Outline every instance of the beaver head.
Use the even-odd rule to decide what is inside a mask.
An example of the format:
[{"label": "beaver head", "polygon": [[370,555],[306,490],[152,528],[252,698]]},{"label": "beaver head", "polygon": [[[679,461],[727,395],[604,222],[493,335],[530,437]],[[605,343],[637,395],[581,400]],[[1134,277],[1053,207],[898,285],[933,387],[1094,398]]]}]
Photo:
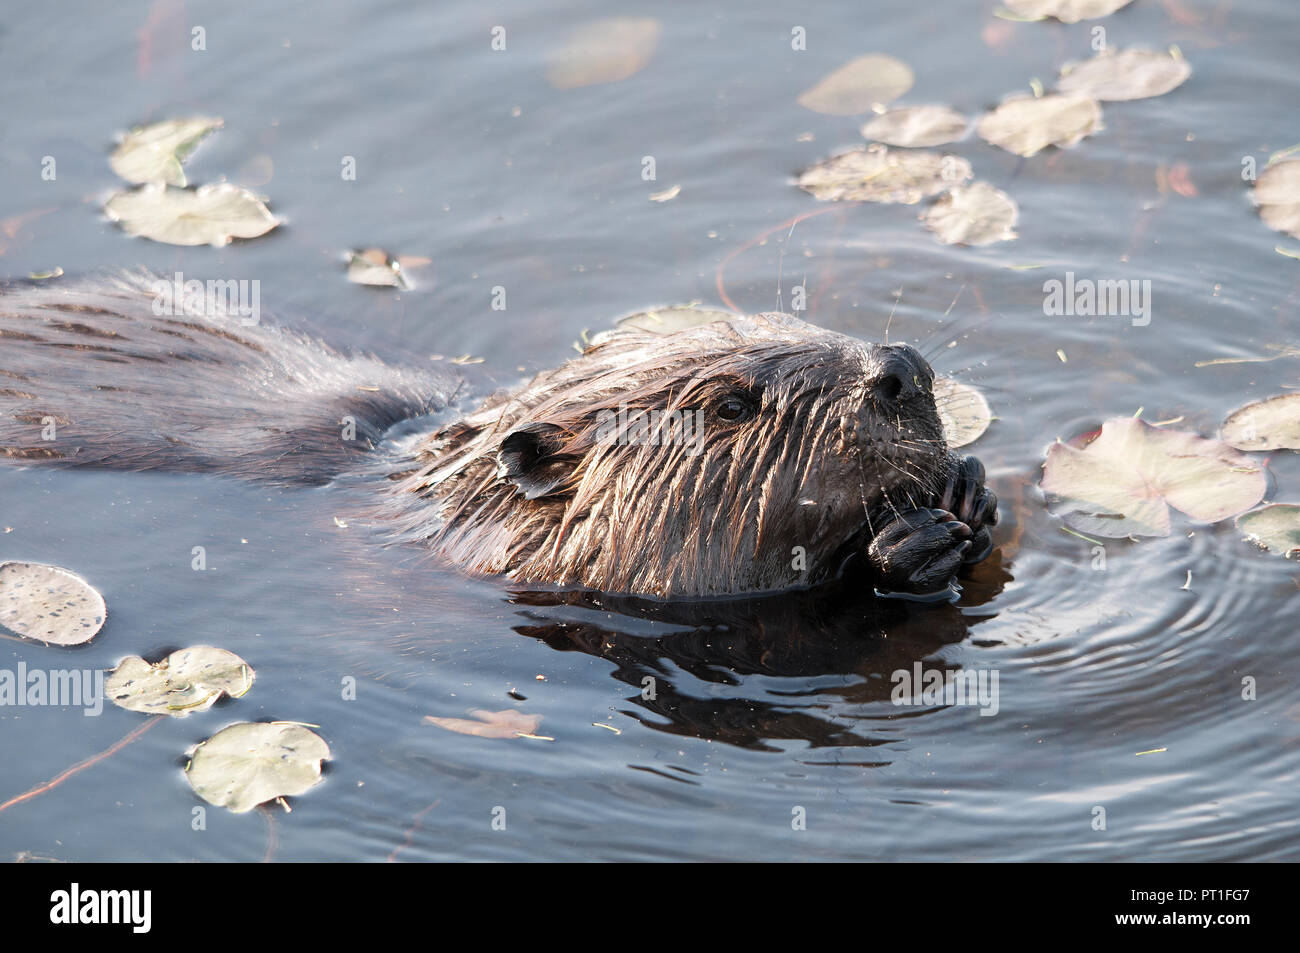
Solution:
[{"label": "beaver head", "polygon": [[771,312],[660,335],[626,327],[597,336],[581,355],[511,393],[494,395],[475,412],[437,432],[418,447],[417,466],[396,483],[409,529],[420,533],[457,566],[528,582],[675,598],[753,593],[816,585],[837,576],[847,556],[871,541],[873,520],[919,501],[940,487],[947,451],[932,391],[933,371],[919,353],[907,345],[873,345]]}]

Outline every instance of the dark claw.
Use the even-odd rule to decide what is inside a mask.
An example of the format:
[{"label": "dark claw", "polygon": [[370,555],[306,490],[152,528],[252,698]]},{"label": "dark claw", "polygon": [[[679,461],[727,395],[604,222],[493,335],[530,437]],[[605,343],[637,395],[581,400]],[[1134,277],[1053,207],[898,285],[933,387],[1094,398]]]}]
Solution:
[{"label": "dark claw", "polygon": [[868,559],[876,570],[882,589],[919,595],[940,593],[946,590],[972,545],[972,530],[966,523],[956,519],[953,513],[942,509],[919,509],[901,513],[880,529],[868,549]]},{"label": "dark claw", "polygon": [[972,545],[964,560],[967,565],[978,562],[987,557],[994,547],[990,528],[998,522],[997,495],[985,485],[986,472],[981,462],[973,456],[963,456],[955,460],[955,465],[945,488],[939,499],[939,503],[967,525],[972,531]]}]

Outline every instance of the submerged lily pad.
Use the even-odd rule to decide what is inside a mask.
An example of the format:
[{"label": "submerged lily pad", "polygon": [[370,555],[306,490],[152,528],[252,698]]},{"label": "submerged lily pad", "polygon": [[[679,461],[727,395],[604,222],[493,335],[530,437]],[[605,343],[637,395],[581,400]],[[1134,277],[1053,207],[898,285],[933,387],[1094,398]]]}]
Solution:
[{"label": "submerged lily pad", "polygon": [[254,672],[240,657],[222,649],[201,645],[175,651],[163,660],[152,664],[137,656],[126,657],[108,676],[105,682],[106,693],[113,703],[125,709],[152,714],[165,714],[178,717],[209,709],[224,693],[235,699],[247,693],[254,681]]},{"label": "submerged lily pad", "polygon": [[374,248],[362,251],[348,251],[347,280],[353,283],[371,286],[394,287],[405,290],[411,287],[402,269],[400,262],[381,249]]},{"label": "submerged lily pad", "polygon": [[1300,392],[1280,395],[1242,407],[1228,416],[1221,427],[1221,437],[1232,446],[1243,451],[1259,451],[1281,449],[1300,449]]},{"label": "submerged lily pad", "polygon": [[1267,167],[1260,175],[1254,187],[1254,197],[1259,209],[1260,218],[1272,229],[1286,233],[1300,239],[1300,158],[1275,163]]},{"label": "submerged lily pad", "polygon": [[962,138],[969,127],[969,119],[947,106],[932,106],[899,107],[891,110],[865,124],[860,131],[865,138],[900,147],[928,147],[954,142]]},{"label": "submerged lily pad", "polygon": [[555,88],[565,90],[619,81],[628,78],[643,69],[651,60],[656,50],[661,31],[660,21],[650,18],[615,17],[595,21],[579,28],[569,36],[564,46],[550,57],[546,74],[548,82]]},{"label": "submerged lily pad", "polygon": [[443,718],[425,715],[425,721],[456,733],[489,738],[513,738],[523,735],[534,735],[541,722],[541,715],[526,715],[514,710],[506,710],[496,712],[476,709],[469,712],[475,720],[455,718]]},{"label": "submerged lily pad", "polygon": [[1270,551],[1288,558],[1300,554],[1300,505],[1290,504],[1271,504],[1241,515],[1236,521],[1236,527],[1250,541]]},{"label": "submerged lily pad", "polygon": [[208,244],[224,247],[233,238],[253,238],[267,233],[281,223],[256,195],[237,186],[224,183],[204,186],[194,190],[148,185],[133,191],[115,193],[107,202],[104,209],[109,218],[120,223],[127,233],[165,243],[188,246]]},{"label": "submerged lily pad", "polygon": [[1132,417],[1106,421],[1099,436],[1081,450],[1062,443],[1054,444],[1047,454],[1041,488],[1054,499],[1053,511],[1072,527],[1087,534],[1109,537],[1170,535],[1170,506],[1196,519],[1213,523],[1243,512],[1262,500],[1267,482],[1260,463],[1222,443],[1189,433],[1161,430]]},{"label": "submerged lily pad", "polygon": [[946,377],[936,377],[932,388],[934,398],[942,424],[947,445],[951,449],[967,446],[979,438],[989,427],[993,418],[992,410],[983,394],[974,387]]},{"label": "submerged lily pad", "polygon": [[797,184],[819,199],[913,204],[969,180],[973,174],[969,162],[958,156],[922,151],[892,151],[882,145],[874,144],[865,148],[842,153],[809,168],[800,175]]},{"label": "submerged lily pad", "polygon": [[1193,72],[1189,63],[1179,56],[1143,49],[1130,49],[1122,51],[1105,50],[1088,60],[1068,63],[1062,67],[1057,89],[1061,92],[1085,96],[1102,101],[1122,101],[1159,96],[1171,91],[1187,80]]},{"label": "submerged lily pad", "polygon": [[179,186],[187,184],[182,164],[202,139],[223,124],[222,119],[197,117],[189,119],[162,121],[146,127],[138,127],[129,132],[110,156],[109,163],[114,172],[126,181],[137,184],[156,183]]},{"label": "submerged lily pad", "polygon": [[1100,104],[1089,97],[1069,95],[1047,95],[1039,98],[1030,97],[1010,99],[982,117],[977,124],[977,134],[990,143],[1018,155],[1029,157],[1050,146],[1069,147],[1102,129]]},{"label": "submerged lily pad", "polygon": [[227,727],[197,747],[185,775],[195,793],[210,803],[226,807],[235,813],[243,813],[262,803],[281,797],[302,794],[321,780],[321,761],[329,759],[330,749],[324,740],[304,726],[286,722],[240,723]]},{"label": "submerged lily pad", "polygon": [[634,328],[656,334],[670,334],[677,331],[723,321],[733,320],[742,316],[734,312],[704,308],[693,305],[679,305],[639,312],[619,319],[616,323],[618,327]]},{"label": "submerged lily pad", "polygon": [[1066,23],[1073,23],[1086,19],[1093,19],[1107,16],[1129,4],[1133,0],[1002,0],[1007,8],[1025,18],[1040,19],[1052,17]]},{"label": "submerged lily pad", "polygon": [[0,624],[18,636],[60,646],[79,645],[92,639],[101,629],[106,619],[106,606],[100,593],[81,577],[65,569],[44,564],[9,561],[0,564]]},{"label": "submerged lily pad", "polygon": [[955,188],[941,197],[920,215],[926,227],[935,232],[942,243],[949,244],[982,245],[1015,239],[1019,210],[1017,204],[1007,194],[985,182],[975,182],[968,186]]},{"label": "submerged lily pad", "polygon": [[867,54],[853,59],[825,77],[798,97],[798,104],[819,114],[843,116],[857,115],[870,111],[874,106],[891,102],[909,90],[914,82],[914,73],[907,64],[891,56],[880,54]]}]

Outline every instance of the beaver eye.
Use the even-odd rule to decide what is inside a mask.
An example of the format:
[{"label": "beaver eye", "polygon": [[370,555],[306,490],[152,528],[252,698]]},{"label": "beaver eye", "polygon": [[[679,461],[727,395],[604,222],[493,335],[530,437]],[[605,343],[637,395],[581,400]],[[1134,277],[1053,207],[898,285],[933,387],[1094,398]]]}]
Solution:
[{"label": "beaver eye", "polygon": [[746,396],[732,394],[720,399],[714,407],[714,414],[720,419],[729,423],[741,422],[750,418],[754,412],[754,406],[752,400]]}]

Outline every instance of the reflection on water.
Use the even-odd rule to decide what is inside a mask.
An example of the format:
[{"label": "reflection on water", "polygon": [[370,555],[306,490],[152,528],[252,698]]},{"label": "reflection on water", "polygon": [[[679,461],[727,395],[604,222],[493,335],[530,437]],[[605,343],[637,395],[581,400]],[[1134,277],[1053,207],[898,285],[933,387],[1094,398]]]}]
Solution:
[{"label": "reflection on water", "polygon": [[[1105,130],[1072,149],[1022,160],[970,138],[951,148],[1022,207],[1018,240],[973,250],[939,245],[907,206],[825,208],[791,183],[795,172],[859,139],[860,117],[819,116],[797,106],[797,94],[857,54],[888,51],[917,73],[906,103],[943,102],[972,115],[1090,51],[1091,25],[1023,24],[993,18],[989,3],[876,4],[869,27],[848,1],[798,11],[809,48],[790,52],[790,11],[708,4],[661,11],[659,46],[643,70],[621,82],[558,91],[545,83],[546,56],[579,24],[630,6],[588,2],[553,8],[306,3],[211,9],[160,0],[144,9],[7,10],[0,19],[0,68],[8,93],[0,156],[0,273],[129,267],[260,280],[262,309],[326,339],[409,360],[472,354],[485,391],[567,357],[573,341],[634,310],[691,300],[765,311],[805,289],[809,321],[864,338],[922,342],[937,368],[983,388],[998,418],[975,447],[1003,504],[995,557],[974,569],[956,606],[881,603],[853,590],[724,604],[668,606],[518,592],[494,580],[467,580],[407,548],[374,546],[359,526],[363,487],[276,492],[202,478],[1,470],[0,556],[68,565],[105,592],[110,618],[101,636],[76,653],[0,640],[0,665],[112,667],[123,656],[206,642],[240,654],[259,674],[248,697],[160,725],[55,789],[0,812],[0,852],[73,859],[260,860],[269,852],[266,821],[211,810],[205,831],[191,829],[194,797],[180,773],[186,749],[233,721],[288,718],[317,724],[335,754],[323,783],[274,821],[276,860],[700,858],[1111,860],[1297,859],[1294,792],[1300,779],[1296,565],[1249,548],[1230,527],[1177,523],[1170,538],[1095,544],[1060,531],[1034,486],[1047,445],[1134,412],[1209,436],[1229,410],[1300,384],[1295,345],[1300,274],[1251,207],[1242,162],[1293,146],[1295,3],[1136,3],[1104,22],[1113,45],[1179,46],[1195,73],[1169,96],[1105,107]],[[226,120],[186,165],[194,181],[237,180],[263,191],[286,224],[266,238],[221,249],[169,247],[132,239],[97,219],[97,197],[116,185],[105,159],[114,132],[143,121],[192,112]],[[141,725],[134,714],[0,709],[0,804],[115,744]],[[1147,322],[1044,314],[1044,284],[1067,276],[1150,282]],[[998,706],[894,703],[895,672],[998,673]],[[347,285],[342,250],[373,245],[434,261],[411,294]],[[423,720],[510,709],[542,717],[538,740],[457,736]],[[1300,498],[1300,454],[1270,458],[1271,500]],[[189,51],[189,27],[201,18],[211,48]],[[192,546],[208,547],[211,572],[190,570]],[[509,50],[490,49],[496,24],[507,25]],[[38,175],[43,156],[57,156],[58,179]],[[339,179],[340,157],[356,159],[356,180]],[[495,806],[507,809],[508,831],[491,830]],[[491,308],[495,286],[508,289],[508,309]],[[656,158],[657,180],[641,178],[645,156]]]}]

